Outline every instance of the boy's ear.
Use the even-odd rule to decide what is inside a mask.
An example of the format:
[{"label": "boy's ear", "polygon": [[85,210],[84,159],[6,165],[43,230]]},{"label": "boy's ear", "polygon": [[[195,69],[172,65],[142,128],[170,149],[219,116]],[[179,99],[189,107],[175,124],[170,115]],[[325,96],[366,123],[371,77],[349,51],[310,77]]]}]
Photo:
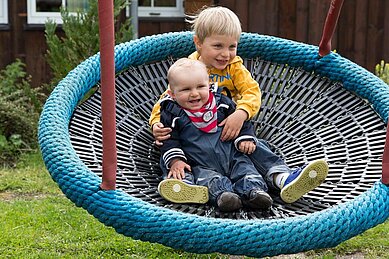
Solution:
[{"label": "boy's ear", "polygon": [[173,99],[175,97],[173,92],[169,87],[167,90],[167,94],[171,96]]},{"label": "boy's ear", "polygon": [[201,50],[201,44],[200,40],[197,35],[195,35],[193,36],[193,40],[195,44],[195,45],[197,52],[200,48]]}]

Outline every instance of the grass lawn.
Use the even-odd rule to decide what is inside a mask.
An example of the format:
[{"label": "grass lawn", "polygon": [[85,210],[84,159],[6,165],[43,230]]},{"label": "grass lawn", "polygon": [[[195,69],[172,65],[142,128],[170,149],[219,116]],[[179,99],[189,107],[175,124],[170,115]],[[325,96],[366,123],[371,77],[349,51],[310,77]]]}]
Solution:
[{"label": "grass lawn", "polygon": [[[66,198],[52,180],[44,166],[38,152],[25,156],[15,169],[0,168],[0,258],[137,258],[245,258],[218,254],[198,255],[172,249],[159,244],[138,241],[118,234],[111,228],[105,226],[84,210],[77,207]],[[389,220],[384,223],[362,234],[347,241],[332,249],[317,250],[290,256],[287,258],[353,258],[389,258]]]}]

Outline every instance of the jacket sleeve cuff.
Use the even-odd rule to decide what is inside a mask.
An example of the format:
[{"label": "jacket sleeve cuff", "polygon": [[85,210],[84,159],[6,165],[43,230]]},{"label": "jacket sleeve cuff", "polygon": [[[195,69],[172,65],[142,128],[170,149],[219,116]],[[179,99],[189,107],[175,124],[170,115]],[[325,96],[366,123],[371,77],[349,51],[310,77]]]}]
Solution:
[{"label": "jacket sleeve cuff", "polygon": [[182,149],[178,148],[173,148],[164,153],[163,157],[162,157],[166,166],[167,169],[170,169],[169,165],[171,164],[169,163],[175,159],[179,159],[184,161],[187,162],[186,156],[185,155]]},{"label": "jacket sleeve cuff", "polygon": [[240,151],[239,150],[239,143],[242,141],[253,141],[251,142],[257,143],[257,139],[252,136],[248,135],[242,135],[235,139],[234,143],[236,150]]}]

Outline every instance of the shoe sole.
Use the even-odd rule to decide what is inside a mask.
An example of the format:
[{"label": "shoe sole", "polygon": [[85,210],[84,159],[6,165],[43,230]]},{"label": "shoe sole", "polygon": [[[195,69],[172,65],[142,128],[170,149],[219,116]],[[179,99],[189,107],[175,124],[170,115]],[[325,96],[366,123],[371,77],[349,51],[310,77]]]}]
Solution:
[{"label": "shoe sole", "polygon": [[208,188],[204,186],[193,185],[187,184],[179,180],[175,179],[167,179],[160,182],[158,186],[158,191],[163,198],[171,202],[176,203],[194,203],[203,204],[207,203],[209,199],[208,192]]},{"label": "shoe sole", "polygon": [[311,163],[305,168],[303,170],[297,178],[286,186],[287,187],[282,188],[280,195],[282,200],[287,203],[292,203],[296,201],[301,198],[305,194],[319,186],[327,177],[329,168],[327,163],[323,160],[316,160]]}]

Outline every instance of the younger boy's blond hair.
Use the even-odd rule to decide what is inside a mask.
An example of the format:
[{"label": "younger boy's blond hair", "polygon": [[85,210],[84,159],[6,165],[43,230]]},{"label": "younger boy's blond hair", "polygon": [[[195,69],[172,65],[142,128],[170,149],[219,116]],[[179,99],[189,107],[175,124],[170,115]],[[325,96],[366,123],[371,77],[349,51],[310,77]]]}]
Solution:
[{"label": "younger boy's blond hair", "polygon": [[240,21],[236,14],[229,9],[225,7],[218,6],[216,7],[206,7],[199,12],[196,16],[189,16],[190,20],[187,21],[192,24],[192,29],[200,41],[203,42],[206,37],[213,35],[223,35],[235,37],[239,41],[242,30]]},{"label": "younger boy's blond hair", "polygon": [[177,84],[175,76],[178,73],[187,72],[189,77],[192,70],[193,72],[193,69],[199,69],[203,70],[205,77],[208,78],[208,74],[207,69],[204,63],[200,61],[187,58],[180,58],[169,68],[168,72],[167,77],[169,83],[169,87],[173,92],[174,90],[174,86],[178,85]]}]

